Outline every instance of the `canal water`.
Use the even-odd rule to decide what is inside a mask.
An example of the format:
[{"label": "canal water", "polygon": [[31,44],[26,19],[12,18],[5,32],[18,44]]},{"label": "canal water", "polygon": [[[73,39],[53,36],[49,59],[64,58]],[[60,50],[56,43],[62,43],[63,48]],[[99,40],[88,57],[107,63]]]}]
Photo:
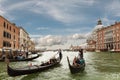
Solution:
[{"label": "canal water", "polygon": [[[19,76],[15,77],[11,77],[7,75],[6,68],[6,64],[3,62],[0,63],[0,80],[120,80],[120,53],[102,53],[88,52],[84,53],[84,56],[86,63],[85,71],[81,73],[73,74],[71,74],[69,69],[67,59],[66,57],[68,56],[70,60],[71,64],[73,59],[73,57],[78,55],[78,52],[70,52],[64,51],[63,54],[63,58],[59,66],[53,68],[45,71],[43,72],[26,75]],[[14,68],[21,67],[32,64],[39,64],[43,61],[46,61],[58,52],[44,52],[42,56],[36,59],[31,62],[14,62],[10,63],[10,66]]]}]

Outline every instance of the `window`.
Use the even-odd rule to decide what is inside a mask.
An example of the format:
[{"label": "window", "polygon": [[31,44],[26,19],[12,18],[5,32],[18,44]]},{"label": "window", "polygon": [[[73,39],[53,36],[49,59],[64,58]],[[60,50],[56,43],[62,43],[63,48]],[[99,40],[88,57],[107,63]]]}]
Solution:
[{"label": "window", "polygon": [[4,30],[3,37],[6,37],[7,35],[7,34]]},{"label": "window", "polygon": [[7,30],[8,28],[8,23],[7,25]]},{"label": "window", "polygon": [[4,41],[3,42],[3,47],[11,47],[11,46],[10,42]]},{"label": "window", "polygon": [[10,27],[10,32],[11,30],[11,25]]},{"label": "window", "polygon": [[4,21],[3,27],[4,25],[4,29],[6,27],[6,23]]},{"label": "window", "polygon": [[14,47],[15,49],[15,45],[14,43]]},{"label": "window", "polygon": [[15,32],[15,29],[12,30]]},{"label": "window", "polygon": [[11,39],[11,34],[7,32],[4,31],[3,33],[3,37]]}]

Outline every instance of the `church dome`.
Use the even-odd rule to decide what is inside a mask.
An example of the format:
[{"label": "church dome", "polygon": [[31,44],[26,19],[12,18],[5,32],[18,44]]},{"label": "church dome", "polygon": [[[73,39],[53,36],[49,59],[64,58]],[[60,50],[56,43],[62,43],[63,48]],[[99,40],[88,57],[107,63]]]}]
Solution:
[{"label": "church dome", "polygon": [[102,22],[99,18],[98,22],[93,31],[95,31],[99,29],[103,28]]},{"label": "church dome", "polygon": [[99,25],[95,26],[94,30],[97,30],[103,28],[103,25]]}]

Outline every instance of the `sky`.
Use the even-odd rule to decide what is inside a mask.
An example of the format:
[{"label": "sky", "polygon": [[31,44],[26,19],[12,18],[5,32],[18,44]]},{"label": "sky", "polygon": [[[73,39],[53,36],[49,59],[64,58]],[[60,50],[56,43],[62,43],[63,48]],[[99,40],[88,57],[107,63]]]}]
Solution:
[{"label": "sky", "polygon": [[101,19],[104,26],[108,26],[109,25],[114,24],[115,21],[119,21],[120,17],[120,0],[0,0],[0,15],[4,17],[11,22],[17,24],[15,25],[20,26],[24,28],[29,34],[31,38],[36,44],[36,48],[47,48],[51,49],[60,48],[69,48],[70,45],[76,45],[74,46],[80,45],[85,43],[87,38],[89,35],[93,30],[97,24],[98,19]]}]

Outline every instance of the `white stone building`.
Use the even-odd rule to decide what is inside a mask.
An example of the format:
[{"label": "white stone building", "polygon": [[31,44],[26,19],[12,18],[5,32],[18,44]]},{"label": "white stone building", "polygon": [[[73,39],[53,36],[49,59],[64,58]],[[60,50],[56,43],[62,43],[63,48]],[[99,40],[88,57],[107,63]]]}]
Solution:
[{"label": "white stone building", "polygon": [[24,28],[20,27],[19,26],[20,32],[20,50],[27,51],[28,50],[29,42],[30,38],[28,33],[26,32]]}]

